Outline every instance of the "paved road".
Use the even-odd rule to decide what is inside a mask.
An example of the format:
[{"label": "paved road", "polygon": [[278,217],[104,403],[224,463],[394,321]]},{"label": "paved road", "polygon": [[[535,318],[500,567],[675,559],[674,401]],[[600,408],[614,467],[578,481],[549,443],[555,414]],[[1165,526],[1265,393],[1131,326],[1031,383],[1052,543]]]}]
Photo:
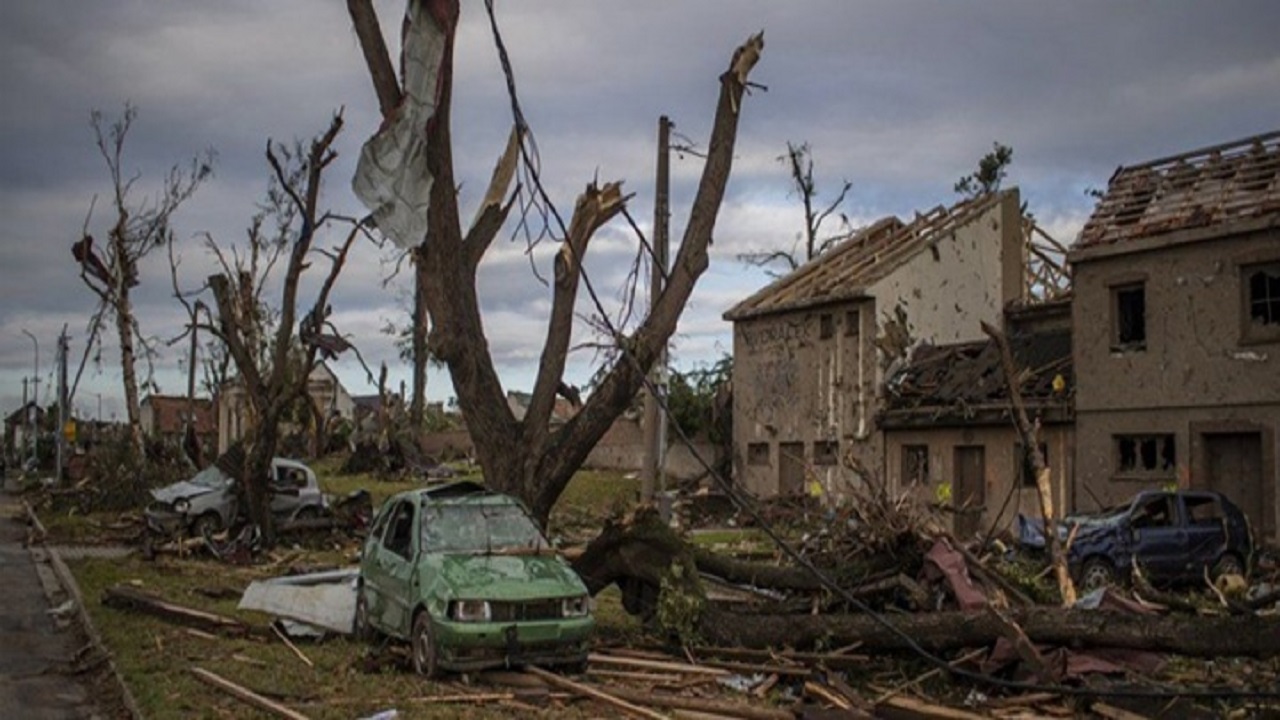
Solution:
[{"label": "paved road", "polygon": [[41,573],[51,580],[53,576],[46,564],[37,564],[24,544],[28,527],[20,520],[22,504],[13,496],[0,491],[0,718],[21,718],[25,720],[54,720],[101,717],[94,702],[89,678],[72,673],[73,658],[83,643],[73,629],[61,628],[49,612],[51,605],[41,580]]}]

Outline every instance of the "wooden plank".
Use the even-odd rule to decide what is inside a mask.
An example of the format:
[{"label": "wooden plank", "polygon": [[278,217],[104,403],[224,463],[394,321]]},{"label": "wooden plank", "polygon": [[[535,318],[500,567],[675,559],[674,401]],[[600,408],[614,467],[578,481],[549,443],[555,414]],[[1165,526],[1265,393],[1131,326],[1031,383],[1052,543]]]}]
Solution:
[{"label": "wooden plank", "polygon": [[191,667],[191,671],[198,679],[207,684],[223,691],[249,705],[287,720],[309,720],[307,716],[269,699],[200,667]]},{"label": "wooden plank", "polygon": [[680,673],[725,676],[732,674],[727,670],[720,668],[684,663],[624,657],[617,657],[600,653],[591,653],[588,657],[589,662],[594,663],[617,665],[629,667]]},{"label": "wooden plank", "polygon": [[664,720],[665,716],[647,708],[639,706],[597,688],[576,682],[534,666],[526,666],[526,672],[534,675],[548,683],[575,693],[604,703],[635,716],[652,720]]},{"label": "wooden plank", "polygon": [[622,699],[640,702],[653,706],[673,709],[690,710],[707,713],[725,715],[746,720],[794,720],[795,716],[790,710],[762,707],[697,698],[618,687],[609,687],[608,692]]},{"label": "wooden plank", "polygon": [[965,710],[932,704],[919,699],[903,696],[897,696],[876,704],[876,717],[888,720],[987,720],[986,716]]}]

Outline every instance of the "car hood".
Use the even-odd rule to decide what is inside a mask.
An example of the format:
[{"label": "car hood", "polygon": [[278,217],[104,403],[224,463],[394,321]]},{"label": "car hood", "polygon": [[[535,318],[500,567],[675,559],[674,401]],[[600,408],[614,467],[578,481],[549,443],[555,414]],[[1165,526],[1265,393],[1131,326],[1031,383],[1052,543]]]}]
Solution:
[{"label": "car hood", "polygon": [[151,490],[152,497],[157,501],[167,504],[171,504],[181,499],[188,499],[218,491],[219,489],[192,483],[185,480],[165,487]]},{"label": "car hood", "polygon": [[534,555],[498,555],[450,554],[435,556],[431,559],[439,563],[440,577],[456,597],[496,600],[522,600],[587,594],[586,587],[576,573],[558,557],[552,554]]}]

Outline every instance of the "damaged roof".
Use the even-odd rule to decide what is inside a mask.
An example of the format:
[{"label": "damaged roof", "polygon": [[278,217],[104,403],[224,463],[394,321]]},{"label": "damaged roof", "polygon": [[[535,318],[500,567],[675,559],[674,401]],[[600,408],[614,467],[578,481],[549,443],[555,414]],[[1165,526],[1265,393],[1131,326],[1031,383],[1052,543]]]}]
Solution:
[{"label": "damaged roof", "polygon": [[737,304],[723,315],[726,320],[735,321],[772,313],[799,309],[864,296],[868,288],[920,253],[975,219],[1014,190],[1006,190],[959,202],[949,208],[938,206],[920,215],[908,224],[891,215],[861,230],[826,253],[810,261]]},{"label": "damaged roof", "polygon": [[[1009,397],[1002,369],[999,350],[993,340],[941,345],[921,345],[912,353],[910,361],[887,380],[885,386],[885,403],[880,422],[885,427],[906,427],[927,424],[977,424],[985,422],[1009,422]],[[1070,331],[1061,329],[1009,336],[1009,341],[1016,366],[1021,369],[1021,392],[1029,415],[1039,414],[1047,421],[1069,420],[1073,404],[1074,382]],[[1055,389],[1055,379],[1061,376],[1061,389]]]},{"label": "damaged roof", "polygon": [[1280,212],[1280,182],[1276,179],[1280,164],[1280,130],[1269,133],[1117,169],[1108,183],[1108,188],[1081,232],[1076,249],[1152,236],[1178,230],[1225,224]]}]

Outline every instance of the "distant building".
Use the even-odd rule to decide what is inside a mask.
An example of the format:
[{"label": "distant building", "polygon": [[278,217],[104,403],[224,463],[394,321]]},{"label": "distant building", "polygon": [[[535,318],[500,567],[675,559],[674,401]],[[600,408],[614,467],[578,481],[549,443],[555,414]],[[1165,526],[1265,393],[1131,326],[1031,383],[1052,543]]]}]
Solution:
[{"label": "distant building", "polygon": [[140,422],[143,433],[149,438],[181,444],[188,421],[194,422],[197,437],[206,452],[211,452],[216,446],[218,434],[216,409],[213,400],[208,398],[195,398],[192,403],[184,396],[150,394],[140,402]]},{"label": "distant building", "polygon": [[1278,503],[1277,430],[1280,426],[1280,179],[1280,131],[1118,169],[1068,257],[1074,273],[1074,362],[1077,378],[1077,501],[1085,507],[1121,501],[1139,490],[1174,485],[1221,490],[1246,511],[1259,538],[1276,539]]},{"label": "distant building", "polygon": [[[250,403],[242,383],[237,378],[224,384],[220,389],[216,399],[218,418],[218,452],[222,453],[246,435],[253,422]],[[345,418],[354,418],[356,403],[327,363],[319,363],[309,375],[307,393],[310,400],[326,419],[335,415]]]}]

